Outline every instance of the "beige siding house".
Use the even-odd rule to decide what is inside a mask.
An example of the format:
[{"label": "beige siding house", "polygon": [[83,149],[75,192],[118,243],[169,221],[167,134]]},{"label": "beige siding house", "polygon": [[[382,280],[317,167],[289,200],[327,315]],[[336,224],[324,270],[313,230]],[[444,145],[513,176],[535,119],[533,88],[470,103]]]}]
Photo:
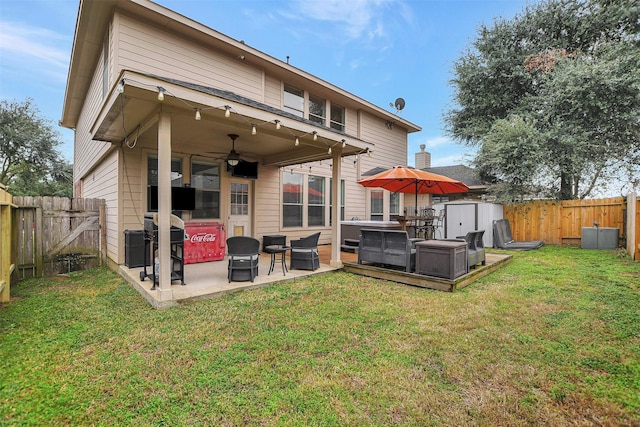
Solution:
[{"label": "beige siding house", "polygon": [[[61,125],[75,130],[74,196],[106,199],[108,260],[113,268],[124,263],[124,230],[142,230],[151,184],[158,191],[159,240],[168,239],[172,187],[196,188],[196,209],[179,213],[185,222],[217,221],[224,224],[228,235],[243,234],[260,238],[268,234],[286,234],[290,239],[321,231],[320,244],[333,244],[331,264],[340,265],[339,223],[330,219],[372,218],[371,191],[356,184],[362,172],[375,168],[406,164],[408,134],[421,128],[332,84],[148,0],[80,0]],[[257,177],[235,176],[226,163],[233,147],[244,163],[257,163]],[[375,208],[378,219],[386,219],[401,209],[402,197],[384,194],[384,206]],[[160,245],[161,279],[169,256]],[[170,283],[161,283],[159,292],[170,298]]]}]

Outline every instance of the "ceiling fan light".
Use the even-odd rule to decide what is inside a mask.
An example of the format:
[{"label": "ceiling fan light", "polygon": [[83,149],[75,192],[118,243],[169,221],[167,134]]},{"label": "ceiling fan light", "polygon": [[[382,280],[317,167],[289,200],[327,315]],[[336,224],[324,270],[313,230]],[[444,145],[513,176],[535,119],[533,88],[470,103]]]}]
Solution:
[{"label": "ceiling fan light", "polygon": [[235,166],[239,163],[240,157],[235,150],[232,150],[229,154],[226,159],[227,163],[231,166]]},{"label": "ceiling fan light", "polygon": [[226,161],[230,166],[234,167],[239,164],[240,159],[240,155],[236,152],[235,147],[235,141],[238,137],[238,135],[234,134],[227,135],[231,138],[232,142],[232,149],[226,158]]}]

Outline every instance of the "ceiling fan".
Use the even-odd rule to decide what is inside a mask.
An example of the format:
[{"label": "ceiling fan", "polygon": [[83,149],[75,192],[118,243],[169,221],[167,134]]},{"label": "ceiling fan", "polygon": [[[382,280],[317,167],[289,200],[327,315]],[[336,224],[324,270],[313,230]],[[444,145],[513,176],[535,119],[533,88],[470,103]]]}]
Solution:
[{"label": "ceiling fan", "polygon": [[[219,157],[219,159],[223,159],[231,166],[236,166],[241,159],[240,155],[235,149],[235,140],[240,136],[236,134],[229,134],[227,135],[232,141],[232,148],[230,152],[224,157]],[[207,152],[213,154],[225,154],[227,153],[221,152]]]}]

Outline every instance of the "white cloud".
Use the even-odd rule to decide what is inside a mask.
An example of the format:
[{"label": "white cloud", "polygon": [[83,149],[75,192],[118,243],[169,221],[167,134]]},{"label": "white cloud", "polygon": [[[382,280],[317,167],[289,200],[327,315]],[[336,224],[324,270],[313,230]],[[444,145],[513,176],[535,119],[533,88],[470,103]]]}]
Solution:
[{"label": "white cloud", "polygon": [[419,145],[425,144],[425,150],[431,154],[431,166],[448,166],[462,164],[468,164],[473,157],[475,150],[458,143],[446,136],[437,136],[429,138],[421,138],[418,140],[410,142],[409,147],[409,152],[408,156],[411,162],[415,158],[415,154],[420,152]]},{"label": "white cloud", "polygon": [[443,157],[438,157],[436,158],[432,157],[431,162],[431,166],[435,167],[442,166],[449,166],[454,165],[465,164],[465,153],[456,153],[451,155]]},{"label": "white cloud", "polygon": [[451,139],[445,136],[436,136],[438,137],[426,138],[420,138],[414,141],[411,141],[409,149],[419,153],[420,149],[420,145],[425,145],[425,151],[432,153],[432,154],[442,152],[448,150],[455,150],[456,152],[463,151],[463,146],[457,143]]},{"label": "white cloud", "polygon": [[444,145],[457,145],[456,143],[449,138],[445,136],[437,136],[439,137],[431,138],[427,139],[425,142],[427,149],[435,148]]},{"label": "white cloud", "polygon": [[349,62],[349,67],[351,70],[355,70],[366,64],[366,60],[364,58],[360,57],[358,57],[351,59]]},{"label": "white cloud", "polygon": [[322,21],[335,24],[341,26],[345,33],[349,38],[354,39],[365,37],[369,39],[377,39],[386,35],[384,23],[385,11],[386,7],[394,4],[397,0],[329,0],[321,1],[295,0],[292,4],[293,8],[306,19],[310,19]]},{"label": "white cloud", "polygon": [[62,43],[67,43],[67,37],[44,28],[36,27],[10,22],[2,21],[0,24],[1,31],[0,32],[0,52],[3,58],[3,68],[5,64],[13,65],[17,63],[23,63],[26,61],[32,64],[35,69],[44,65],[51,66],[66,71],[69,61],[69,52],[56,45]]}]

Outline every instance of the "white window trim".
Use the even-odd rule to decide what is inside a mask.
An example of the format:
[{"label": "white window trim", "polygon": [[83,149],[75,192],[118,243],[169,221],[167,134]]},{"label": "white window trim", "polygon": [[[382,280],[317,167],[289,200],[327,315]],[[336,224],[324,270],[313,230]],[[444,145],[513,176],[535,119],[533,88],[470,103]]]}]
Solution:
[{"label": "white window trim", "polygon": [[[370,220],[372,216],[372,199],[371,195],[373,191],[383,191],[383,211],[382,215],[383,217],[381,221],[390,221],[392,213],[390,211],[390,198],[391,193],[390,191],[377,188],[368,188],[366,195],[366,218]],[[403,194],[399,194],[399,211],[397,215],[401,215],[403,207],[404,199]]]},{"label": "white window trim", "polygon": [[[280,216],[281,214],[280,228],[284,230],[311,229],[322,229],[332,227],[329,220],[330,216],[331,204],[329,197],[330,191],[329,186],[332,177],[322,173],[303,171],[294,171],[293,174],[298,174],[303,176],[302,203],[302,226],[284,226],[284,203],[283,196],[284,174],[288,174],[291,171],[282,169],[281,173],[280,186]],[[308,211],[309,209],[309,176],[311,175],[320,177],[325,179],[324,192],[324,225],[309,225]],[[344,200],[342,202],[344,207]],[[343,178],[341,181],[345,181]]]}]

